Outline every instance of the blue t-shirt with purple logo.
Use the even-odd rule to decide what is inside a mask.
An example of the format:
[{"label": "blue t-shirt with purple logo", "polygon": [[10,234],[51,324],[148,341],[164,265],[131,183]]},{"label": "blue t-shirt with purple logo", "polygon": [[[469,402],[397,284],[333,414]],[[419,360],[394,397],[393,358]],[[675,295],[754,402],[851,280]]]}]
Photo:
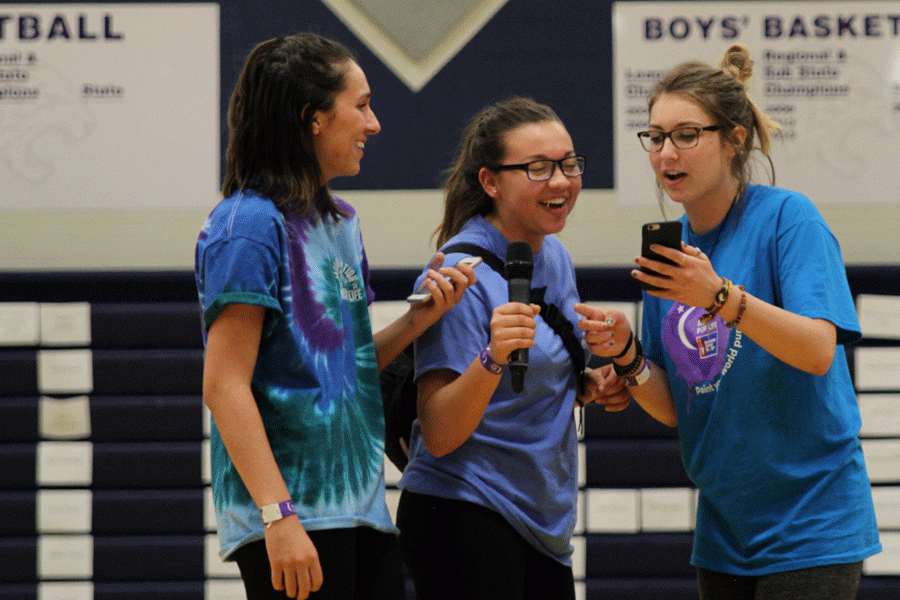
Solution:
[{"label": "blue t-shirt with purple logo", "polygon": [[[223,200],[210,214],[199,237],[196,250],[196,274],[205,337],[210,325],[228,304],[239,303],[267,308],[252,388],[274,454],[304,527],[309,530],[366,526],[396,533],[385,503],[383,464],[384,424],[377,361],[368,309],[373,297],[358,218],[351,206],[339,201],[349,218],[300,218],[280,212],[270,200],[246,190]],[[265,537],[259,511],[235,469],[213,421],[210,439],[212,486],[223,559],[244,544]]]},{"label": "blue t-shirt with purple logo", "polygon": [[824,376],[816,376],[790,366],[770,354],[737,329],[728,329],[720,317],[702,324],[704,310],[644,294],[643,342],[647,357],[665,369],[674,398],[684,466],[700,492],[692,564],[711,570],[743,575],[758,575],[862,560],[880,550],[871,492],[858,433],[861,420],[843,346],[862,337],[837,241],[813,204],[800,194],[773,187],[749,186],[744,201],[715,229],[703,235],[691,234],[685,216],[683,240],[708,254],[717,273],[743,286],[755,297],[802,316],[828,320],[836,326],[838,344],[832,365]]}]

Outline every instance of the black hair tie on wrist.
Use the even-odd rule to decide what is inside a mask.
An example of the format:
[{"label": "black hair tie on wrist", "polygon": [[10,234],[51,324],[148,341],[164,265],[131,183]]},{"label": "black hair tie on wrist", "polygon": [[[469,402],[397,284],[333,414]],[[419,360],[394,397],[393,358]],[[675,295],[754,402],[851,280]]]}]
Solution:
[{"label": "black hair tie on wrist", "polygon": [[630,334],[627,342],[623,351],[619,354],[612,357],[612,358],[616,359],[624,357],[630,349],[633,343],[634,339],[634,335],[632,330],[630,330]]},{"label": "black hair tie on wrist", "polygon": [[644,354],[640,340],[636,339],[635,338],[634,343],[636,347],[636,355],[633,361],[627,365],[622,366],[617,363],[613,362],[613,369],[616,375],[620,377],[632,377],[639,372],[644,358]]}]

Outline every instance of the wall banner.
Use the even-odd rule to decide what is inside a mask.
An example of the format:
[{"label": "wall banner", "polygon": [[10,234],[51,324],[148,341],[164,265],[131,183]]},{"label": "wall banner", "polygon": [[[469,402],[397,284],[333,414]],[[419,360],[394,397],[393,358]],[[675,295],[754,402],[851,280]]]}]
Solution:
[{"label": "wall banner", "polygon": [[[633,205],[654,204],[658,196],[646,153],[640,146],[635,134],[648,126],[647,97],[655,81],[677,63],[695,59],[716,66],[731,43],[747,45],[755,64],[748,86],[752,99],[782,125],[783,136],[774,140],[772,155],[777,184],[807,194],[815,203],[900,203],[900,169],[897,157],[900,146],[900,2],[789,2],[617,2],[613,8],[614,52],[616,187],[620,203]],[[767,183],[768,165],[755,164],[756,181]]]},{"label": "wall banner", "polygon": [[219,4],[0,4],[0,209],[101,208],[159,208],[212,206],[218,197],[220,140],[219,101]]}]

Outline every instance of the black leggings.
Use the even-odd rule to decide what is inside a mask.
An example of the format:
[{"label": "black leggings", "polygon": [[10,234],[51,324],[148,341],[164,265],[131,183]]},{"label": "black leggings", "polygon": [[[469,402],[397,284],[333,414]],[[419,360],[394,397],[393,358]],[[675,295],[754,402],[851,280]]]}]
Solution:
[{"label": "black leggings", "polygon": [[[309,600],[405,600],[406,594],[398,543],[396,536],[365,527],[348,529],[315,530],[307,532],[317,551],[322,569],[324,581],[319,591],[311,593]],[[243,546],[234,552],[232,557],[238,564],[245,587],[248,600],[283,600],[289,598],[284,591],[276,591],[272,585],[270,564],[263,539]]]},{"label": "black leggings", "polygon": [[828,565],[755,577],[737,576],[698,568],[700,600],[853,600],[856,596],[862,570],[862,561],[857,563]]},{"label": "black leggings", "polygon": [[498,513],[472,503],[418,494],[403,490],[396,519],[401,532],[400,543],[404,561],[414,582],[417,600],[575,600],[573,570],[533,548]]}]

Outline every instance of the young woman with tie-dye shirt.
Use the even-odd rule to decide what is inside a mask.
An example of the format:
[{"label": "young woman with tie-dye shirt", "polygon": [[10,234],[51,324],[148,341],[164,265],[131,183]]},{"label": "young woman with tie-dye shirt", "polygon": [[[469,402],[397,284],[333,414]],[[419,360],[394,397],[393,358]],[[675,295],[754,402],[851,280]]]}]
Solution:
[{"label": "young woman with tie-dye shirt", "polygon": [[378,371],[459,300],[474,276],[469,266],[429,270],[431,299],[415,306],[380,333],[373,335],[367,307],[373,298],[358,219],[351,206],[333,197],[326,186],[330,178],[358,174],[366,138],[379,132],[365,75],[344,46],[310,33],[264,41],[250,53],[231,99],[229,114],[230,135],[222,200],[212,212],[199,237],[196,252],[196,275],[206,344],[203,395],[212,415],[211,450],[213,495],[223,558],[238,562],[249,600],[291,597],[325,599],[391,599],[405,597],[396,536],[384,499],[384,423]]}]

